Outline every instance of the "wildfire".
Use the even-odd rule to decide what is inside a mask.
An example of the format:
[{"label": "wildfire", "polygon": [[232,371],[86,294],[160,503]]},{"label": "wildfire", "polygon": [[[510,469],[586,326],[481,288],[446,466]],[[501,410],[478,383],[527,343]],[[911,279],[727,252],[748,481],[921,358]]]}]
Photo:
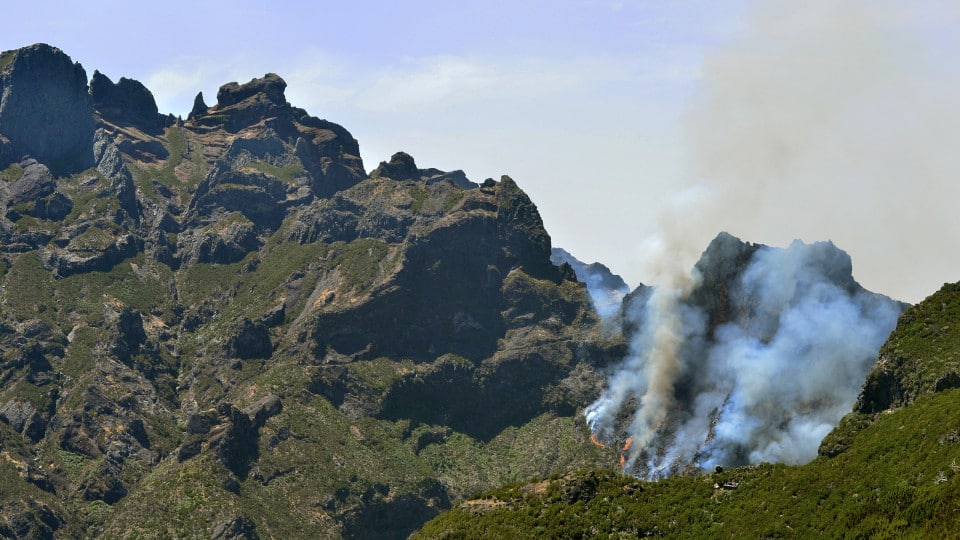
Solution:
[{"label": "wildfire", "polygon": [[632,444],[632,437],[629,437],[625,442],[625,444],[620,453],[620,464],[621,468],[625,469],[626,465],[626,453],[630,448]]},{"label": "wildfire", "polygon": [[602,448],[606,447],[606,445],[599,440],[595,435],[591,433],[590,438],[591,442],[595,445]]}]

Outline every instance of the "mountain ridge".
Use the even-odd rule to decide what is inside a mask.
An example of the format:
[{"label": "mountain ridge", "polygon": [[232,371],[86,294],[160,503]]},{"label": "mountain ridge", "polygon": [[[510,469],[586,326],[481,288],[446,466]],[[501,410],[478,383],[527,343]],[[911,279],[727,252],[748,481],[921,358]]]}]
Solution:
[{"label": "mountain ridge", "polygon": [[[285,101],[285,82],[275,74],[221,87],[215,105],[207,108],[201,97],[187,121],[158,114],[149,91],[135,81],[95,73],[88,89],[83,68],[53,46],[35,45],[0,55],[3,78],[0,249],[2,320],[0,378],[0,476],[6,487],[0,532],[14,537],[118,537],[163,531],[175,536],[210,535],[226,538],[287,537],[405,537],[428,518],[468,494],[519,477],[600,462],[603,452],[591,445],[575,411],[599,386],[598,368],[620,355],[616,340],[594,339],[599,323],[582,283],[549,262],[550,240],[535,205],[509,176],[474,184],[461,173],[419,168],[407,154],[398,154],[370,175],[365,174],[356,139],[342,126],[312,116]],[[44,95],[81,94],[61,125],[43,123]],[[56,146],[59,130],[75,131],[84,144]]]},{"label": "mountain ridge", "polygon": [[[57,48],[40,44],[0,53],[0,406],[0,536],[49,538],[149,536],[236,538],[294,537],[405,538],[429,519],[477,494],[511,482],[588,468],[616,468],[619,448],[594,445],[582,410],[602,394],[611,369],[628,355],[638,322],[626,316],[631,302],[643,302],[644,286],[627,295],[624,311],[605,318],[573,266],[552,262],[552,243],[535,204],[509,175],[474,183],[462,172],[423,168],[401,151],[367,174],[351,132],[287,103],[284,80],[275,74],[223,85],[210,107],[199,93],[187,120],[159,113],[149,89],[130,79],[113,80],[95,70],[89,84],[83,67]],[[702,301],[715,304],[713,329],[738,315],[723,295],[739,266],[724,275],[722,263]],[[590,492],[593,480],[579,480],[578,493]]]},{"label": "mountain ridge", "polygon": [[[611,538],[649,536],[673,538],[706,537],[897,537],[954,538],[960,519],[957,503],[960,498],[960,429],[955,412],[960,405],[960,390],[938,381],[951,380],[960,346],[942,327],[956,322],[960,284],[948,284],[905,312],[881,350],[881,360],[870,370],[855,406],[821,443],[818,457],[809,464],[793,466],[769,464],[724,468],[647,482],[605,470],[582,470],[508,485],[473,497],[427,523],[414,538],[452,538],[464,534],[479,538],[542,536]],[[911,390],[890,401],[889,384]],[[918,331],[934,334],[934,340],[918,340]],[[914,390],[915,371],[922,372],[922,385]],[[890,361],[891,353],[904,361]]]}]

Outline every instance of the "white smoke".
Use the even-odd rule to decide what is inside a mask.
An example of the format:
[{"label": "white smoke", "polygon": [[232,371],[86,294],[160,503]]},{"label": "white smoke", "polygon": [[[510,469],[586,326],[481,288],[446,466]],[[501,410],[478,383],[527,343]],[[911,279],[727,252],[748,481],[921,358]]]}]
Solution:
[{"label": "white smoke", "polygon": [[[764,462],[804,463],[815,457],[820,441],[850,408],[879,349],[895,325],[901,306],[892,300],[863,290],[849,277],[850,259],[830,243],[807,244],[796,242],[786,249],[759,247],[733,285],[727,310],[737,318],[708,329],[709,313],[672,289],[653,290],[642,306],[640,330],[633,339],[630,355],[611,377],[608,390],[585,411],[590,426],[601,439],[612,440],[628,436],[634,439],[625,464],[629,472],[652,478],[671,475],[691,466],[706,468]],[[730,264],[715,259],[705,264]],[[729,255],[715,252],[714,257]]]},{"label": "white smoke", "polygon": [[[711,329],[710,315],[689,299],[700,278],[687,273],[697,252],[717,230],[731,230],[757,240],[780,243],[803,237],[836,239],[853,248],[870,286],[903,294],[904,274],[885,262],[892,251],[913,262],[911,282],[927,288],[933,274],[948,279],[956,265],[943,257],[943,246],[956,244],[959,215],[953,208],[960,165],[952,149],[960,134],[960,116],[953,97],[960,86],[956,64],[945,60],[942,53],[954,44],[960,8],[949,2],[748,0],[745,22],[735,38],[705,58],[701,86],[689,109],[690,187],[660,217],[658,236],[644,245],[648,276],[656,286],[634,317],[640,323],[628,357],[610,378],[609,389],[586,412],[591,427],[601,439],[635,438],[627,457],[627,469],[653,478],[678,472],[689,466],[706,467],[772,461],[799,463],[813,458],[821,439],[849,409],[882,342],[894,326],[900,305],[859,290],[850,274],[849,258],[828,244],[794,244],[787,250],[759,249],[728,297],[737,318]],[[909,288],[912,301],[929,291]]]},{"label": "white smoke", "polygon": [[620,307],[624,298],[629,292],[629,288],[625,286],[618,288],[609,288],[604,281],[605,276],[597,272],[590,272],[588,271],[582,280],[585,284],[594,306],[601,318],[608,319],[615,316],[619,313]]}]

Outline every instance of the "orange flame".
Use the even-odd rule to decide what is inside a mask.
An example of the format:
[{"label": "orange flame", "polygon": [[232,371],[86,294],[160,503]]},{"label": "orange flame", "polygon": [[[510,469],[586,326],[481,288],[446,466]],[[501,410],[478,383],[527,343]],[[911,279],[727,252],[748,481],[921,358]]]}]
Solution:
[{"label": "orange flame", "polygon": [[624,455],[622,453],[620,456],[620,464],[621,468],[625,468],[626,464],[626,460]]},{"label": "orange flame", "polygon": [[631,437],[627,439],[623,448],[623,452],[627,452],[630,448],[632,444],[632,437]]},{"label": "orange flame", "polygon": [[604,448],[606,445],[597,439],[595,435],[591,433],[590,438],[591,442],[595,445],[599,447]]}]

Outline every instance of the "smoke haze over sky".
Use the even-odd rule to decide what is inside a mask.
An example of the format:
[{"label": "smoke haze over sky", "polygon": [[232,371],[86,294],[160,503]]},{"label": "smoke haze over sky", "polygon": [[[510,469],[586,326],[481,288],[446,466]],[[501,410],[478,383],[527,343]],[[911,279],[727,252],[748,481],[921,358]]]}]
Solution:
[{"label": "smoke haze over sky", "polygon": [[[707,242],[723,229],[752,241],[786,246],[794,237],[810,241],[830,239],[853,256],[855,276],[865,287],[913,302],[960,276],[960,214],[952,206],[960,194],[960,159],[954,149],[960,140],[960,65],[952,59],[960,44],[960,5],[952,1],[785,0],[569,1],[276,2],[171,1],[150,3],[89,0],[84,2],[20,2],[2,7],[7,26],[0,39],[0,50],[42,41],[60,47],[91,74],[95,68],[117,81],[122,75],[140,80],[155,94],[161,111],[186,115],[198,90],[213,105],[218,85],[278,72],[288,82],[287,99],[314,115],[342,124],[358,139],[368,171],[400,149],[409,152],[422,167],[461,168],[475,181],[510,173],[537,203],[554,243],[586,261],[600,260],[633,284],[654,279],[645,248],[664,226],[686,239],[677,266],[688,269]],[[663,208],[677,206],[685,210],[665,218]]]}]

